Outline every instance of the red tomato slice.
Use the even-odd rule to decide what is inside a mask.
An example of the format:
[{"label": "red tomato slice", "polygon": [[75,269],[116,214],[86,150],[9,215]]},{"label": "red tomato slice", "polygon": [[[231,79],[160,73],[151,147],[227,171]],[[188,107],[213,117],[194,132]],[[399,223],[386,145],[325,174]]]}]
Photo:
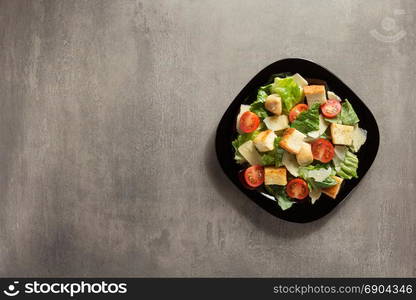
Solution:
[{"label": "red tomato slice", "polygon": [[286,187],[286,191],[289,197],[301,200],[307,197],[309,193],[308,185],[307,184],[304,180],[299,178],[296,178],[289,181]]},{"label": "red tomato slice", "polygon": [[340,101],[338,101],[334,99],[328,99],[326,103],[322,104],[321,107],[322,114],[327,118],[333,118],[337,116],[341,111],[341,106]]},{"label": "red tomato slice", "polygon": [[332,159],[334,155],[334,147],[328,140],[321,138],[320,138],[316,140],[311,144],[312,150],[313,158],[320,161],[324,163],[327,163],[332,160]]},{"label": "red tomato slice", "polygon": [[294,122],[300,113],[307,110],[308,109],[308,105],[304,104],[299,104],[295,106],[290,110],[289,117],[290,122]]},{"label": "red tomato slice", "polygon": [[258,127],[260,123],[260,119],[255,113],[248,111],[247,111],[242,114],[242,115],[239,122],[239,127],[243,132],[248,133],[255,131]]},{"label": "red tomato slice", "polygon": [[244,178],[247,185],[254,188],[260,186],[264,181],[264,168],[259,165],[255,165],[248,168],[244,171]]}]

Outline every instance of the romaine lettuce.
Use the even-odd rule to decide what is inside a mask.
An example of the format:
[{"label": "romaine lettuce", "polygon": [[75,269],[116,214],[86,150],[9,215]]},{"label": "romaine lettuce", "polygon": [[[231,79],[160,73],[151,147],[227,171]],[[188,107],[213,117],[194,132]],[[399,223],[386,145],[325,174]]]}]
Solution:
[{"label": "romaine lettuce", "polygon": [[285,188],[285,186],[273,185],[266,185],[265,187],[268,192],[276,198],[278,204],[281,208],[282,210],[286,210],[290,208],[295,202],[287,195]]},{"label": "romaine lettuce", "polygon": [[294,81],[292,77],[280,78],[276,77],[273,83],[270,88],[270,92],[277,94],[281,97],[282,101],[282,105],[283,113],[288,114],[293,107],[302,100],[302,94],[303,96],[302,88]]},{"label": "romaine lettuce", "polygon": [[305,134],[309,133],[307,132],[317,131],[319,130],[320,120],[319,115],[320,115],[319,111],[320,105],[321,104],[317,103],[313,105],[309,109],[300,113],[296,119],[292,124],[291,127],[296,129],[301,132]]},{"label": "romaine lettuce", "polygon": [[305,179],[308,185],[309,191],[309,195],[311,199],[311,203],[313,204],[319,199],[321,195],[322,189],[331,187],[337,184],[337,182],[332,176],[328,176],[325,180],[321,181],[317,181],[310,177]]},{"label": "romaine lettuce", "polygon": [[319,163],[320,164],[311,165],[304,167],[299,167],[299,177],[303,178],[307,182],[309,190],[309,195],[311,199],[312,205],[318,200],[321,195],[321,190],[335,185],[337,184],[337,181],[331,176],[335,175],[335,170],[332,168],[330,163],[323,164]]},{"label": "romaine lettuce", "polygon": [[358,164],[358,159],[356,155],[349,151],[345,152],[345,157],[343,161],[338,162],[334,160],[335,165],[337,170],[336,175],[337,175],[345,179],[358,178],[357,172]]},{"label": "romaine lettuce", "polygon": [[341,111],[336,117],[332,118],[324,118],[326,122],[335,123],[346,125],[354,125],[358,123],[359,119],[352,106],[348,100],[346,98],[345,102],[342,103],[341,108],[342,106]]},{"label": "romaine lettuce", "polygon": [[256,114],[259,118],[263,119],[267,117],[269,115],[266,109],[265,110],[264,102],[256,100],[256,101],[251,104],[250,107],[250,111]]},{"label": "romaine lettuce", "polygon": [[333,123],[342,124],[342,122],[340,116],[340,112],[336,117],[332,118],[328,118],[324,117],[324,120],[329,123]]},{"label": "romaine lettuce", "polygon": [[258,116],[263,119],[267,117],[269,114],[267,110],[265,108],[264,103],[270,91],[271,84],[268,85],[264,86],[263,86],[258,89],[256,101],[253,102],[250,106],[250,111],[254,113]]},{"label": "romaine lettuce", "polygon": [[257,98],[256,100],[264,102],[266,99],[269,94],[270,96],[270,89],[272,85],[273,84],[269,84],[269,85],[262,86],[258,89]]},{"label": "romaine lettuce", "polygon": [[343,125],[354,125],[359,122],[359,119],[352,106],[347,99],[346,99],[344,103],[342,103],[342,109],[340,114],[340,118]]},{"label": "romaine lettuce", "polygon": [[315,185],[319,188],[327,188],[333,186],[337,184],[337,182],[332,176],[328,176],[325,180],[318,182],[320,181],[315,181]]},{"label": "romaine lettuce", "polygon": [[330,164],[318,164],[314,165],[310,165],[305,167],[299,167],[299,176],[305,180],[308,184],[310,190],[316,190],[333,186],[337,184],[336,180],[332,178],[332,175],[335,175],[335,171],[331,168]]},{"label": "romaine lettuce", "polygon": [[284,148],[283,150],[279,145],[279,143],[281,139],[281,137],[277,137],[274,142],[274,149],[271,151],[265,153],[261,155],[262,165],[266,166],[275,165],[273,166],[278,167],[282,166],[282,160],[284,152]]},{"label": "romaine lettuce", "polygon": [[313,140],[318,138],[325,134],[325,132],[328,127],[328,123],[324,121],[326,120],[324,118],[320,113],[319,115],[319,130],[308,132],[307,137],[308,135],[307,140]]}]

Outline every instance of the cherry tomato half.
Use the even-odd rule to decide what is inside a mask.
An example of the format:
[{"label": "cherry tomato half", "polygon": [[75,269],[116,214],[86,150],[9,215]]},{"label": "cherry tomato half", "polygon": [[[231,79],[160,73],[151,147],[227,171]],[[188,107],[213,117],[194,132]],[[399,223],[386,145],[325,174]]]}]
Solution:
[{"label": "cherry tomato half", "polygon": [[290,110],[289,117],[290,122],[294,122],[300,113],[307,110],[308,109],[308,105],[304,104],[299,104],[295,106]]},{"label": "cherry tomato half", "polygon": [[242,114],[242,115],[239,122],[239,127],[243,132],[248,133],[255,131],[258,127],[260,123],[260,119],[255,113],[248,111],[247,111]]},{"label": "cherry tomato half", "polygon": [[255,166],[248,167],[244,172],[244,179],[246,184],[250,187],[256,188],[262,184],[263,184],[264,180],[264,169],[262,166],[258,165],[253,165]]},{"label": "cherry tomato half", "polygon": [[301,200],[307,197],[309,193],[308,185],[307,184],[304,180],[299,178],[296,178],[289,181],[286,187],[286,191],[289,197]]},{"label": "cherry tomato half", "polygon": [[321,110],[323,115],[327,118],[333,118],[337,116],[341,111],[341,106],[340,101],[333,99],[328,99],[327,102],[321,105]]},{"label": "cherry tomato half", "polygon": [[320,138],[316,140],[311,144],[313,158],[320,161],[324,163],[327,163],[333,159],[334,153],[334,146],[328,140],[321,138]]}]

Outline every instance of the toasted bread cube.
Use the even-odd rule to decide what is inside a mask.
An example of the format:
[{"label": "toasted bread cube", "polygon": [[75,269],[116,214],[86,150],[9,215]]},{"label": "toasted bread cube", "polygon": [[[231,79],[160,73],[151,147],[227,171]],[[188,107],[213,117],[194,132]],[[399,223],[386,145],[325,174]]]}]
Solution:
[{"label": "toasted bread cube", "polygon": [[292,77],[296,84],[297,84],[301,87],[304,87],[308,85],[308,82],[299,74],[297,73],[292,76]]},{"label": "toasted bread cube", "polygon": [[294,128],[290,128],[286,129],[280,142],[279,143],[280,147],[293,154],[298,154],[300,151],[304,141],[306,135],[305,135]]},{"label": "toasted bread cube", "polygon": [[267,128],[272,130],[275,131],[279,131],[285,129],[289,127],[289,120],[287,116],[285,115],[282,115],[278,116],[274,116],[266,117],[263,121],[267,127]]},{"label": "toasted bread cube", "polygon": [[303,142],[302,146],[299,153],[296,156],[297,162],[298,162],[300,166],[305,166],[311,164],[313,161],[313,156],[311,148],[311,146],[309,143]]},{"label": "toasted bread cube", "polygon": [[274,141],[277,136],[276,135],[273,130],[267,130],[260,132],[257,136],[253,141],[258,151],[263,152],[270,151],[274,149]]},{"label": "toasted bread cube", "polygon": [[281,115],[282,111],[282,101],[279,95],[275,94],[270,94],[266,99],[265,104],[265,108],[269,111],[276,115]]},{"label": "toasted bread cube", "polygon": [[330,128],[332,139],[333,144],[340,145],[351,145],[352,143],[352,137],[354,128],[353,126],[337,124],[338,123],[332,123]]},{"label": "toasted bread cube", "polygon": [[323,193],[334,199],[335,199],[340,189],[341,185],[343,181],[343,179],[339,177],[335,176],[331,176],[337,181],[337,184],[331,187],[322,189],[322,193]]},{"label": "toasted bread cube", "polygon": [[326,103],[327,99],[326,100],[326,95],[325,86],[323,85],[309,85],[311,86],[306,86],[303,88],[305,96],[306,96],[308,105],[310,108],[313,104],[317,103],[321,104]]},{"label": "toasted bread cube", "polygon": [[273,167],[266,167],[264,168],[265,174],[265,185],[286,185],[287,183],[287,179],[286,168],[282,167],[281,168]]}]

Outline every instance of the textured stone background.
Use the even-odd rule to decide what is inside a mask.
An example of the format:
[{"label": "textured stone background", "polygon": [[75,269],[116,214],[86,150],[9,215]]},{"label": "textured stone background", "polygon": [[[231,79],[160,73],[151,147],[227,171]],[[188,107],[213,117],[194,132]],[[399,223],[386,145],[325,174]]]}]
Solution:
[{"label": "textured stone background", "polygon": [[[0,276],[416,276],[416,179],[415,150],[416,145],[414,81],[416,77],[415,28],[416,3],[412,1],[313,1],[215,1],[0,1]],[[313,223],[301,225],[283,222],[262,211],[230,184],[218,167],[213,149],[214,132],[222,113],[249,79],[269,63],[284,57],[305,57],[320,63],[334,72],[364,100],[378,120],[382,145],[373,167],[351,197],[327,217]],[[397,42],[388,43],[377,39],[369,32],[374,29],[384,36],[392,36],[401,30],[407,34]]]}]

